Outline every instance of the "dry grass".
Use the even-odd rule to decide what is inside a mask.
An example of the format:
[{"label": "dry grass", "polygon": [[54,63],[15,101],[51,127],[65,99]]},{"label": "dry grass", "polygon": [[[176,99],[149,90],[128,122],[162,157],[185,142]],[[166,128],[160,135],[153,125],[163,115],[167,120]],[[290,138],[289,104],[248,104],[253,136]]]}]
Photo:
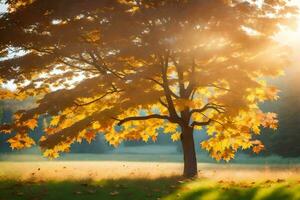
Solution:
[{"label": "dry grass", "polygon": [[189,180],[183,179],[179,176],[182,172],[182,163],[140,162],[102,161],[43,161],[41,162],[0,162],[0,200],[4,199],[25,200],[23,199],[48,200],[55,200],[59,199],[70,200],[94,200],[98,199],[131,200],[149,199],[156,200],[172,200],[176,199],[181,200],[300,200],[300,167],[296,165],[244,165],[230,164],[199,164],[199,179]]},{"label": "dry grass", "polygon": [[[130,162],[108,161],[52,161],[48,162],[0,162],[0,179],[35,180],[39,181],[42,180],[75,180],[90,179],[94,180],[111,179],[123,179],[121,178],[131,179],[142,178],[153,179],[165,177],[181,176],[183,164],[179,163],[144,162]],[[199,177],[214,180],[226,180],[230,181],[249,180],[275,180],[279,179],[300,180],[300,167],[296,165],[292,166],[278,165],[279,166],[269,165],[263,165],[211,164],[198,164],[199,173]]]}]

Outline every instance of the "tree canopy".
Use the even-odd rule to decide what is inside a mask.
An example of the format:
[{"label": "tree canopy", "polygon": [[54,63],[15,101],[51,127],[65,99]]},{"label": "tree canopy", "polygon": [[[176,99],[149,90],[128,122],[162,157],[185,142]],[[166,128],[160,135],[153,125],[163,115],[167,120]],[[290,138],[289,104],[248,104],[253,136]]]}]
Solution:
[{"label": "tree canopy", "polygon": [[277,99],[278,90],[264,81],[265,77],[282,75],[282,68],[288,64],[288,48],[277,43],[273,36],[283,27],[292,27],[297,10],[282,0],[265,0],[260,4],[256,1],[224,0],[100,0],[62,0],[58,1],[40,0],[7,0],[10,12],[0,15],[0,50],[2,58],[0,62],[1,73],[0,78],[1,84],[13,80],[17,87],[15,91],[1,90],[0,98],[24,99],[34,95],[38,101],[36,107],[16,112],[13,123],[4,125],[0,128],[4,133],[12,135],[8,142],[16,149],[28,147],[34,144],[28,132],[36,127],[38,116],[52,116],[51,120],[45,129],[45,134],[39,142],[45,156],[57,157],[59,153],[69,151],[71,143],[85,141],[90,141],[98,134],[104,134],[107,141],[112,145],[116,146],[125,140],[157,140],[158,129],[162,129],[174,140],[183,139],[186,129],[201,129],[204,125],[210,138],[200,144],[216,159],[231,160],[237,150],[252,148],[254,152],[258,152],[264,147],[260,141],[252,139],[254,134],[260,134],[260,127],[277,128],[276,114],[263,112],[259,107],[259,103]]}]

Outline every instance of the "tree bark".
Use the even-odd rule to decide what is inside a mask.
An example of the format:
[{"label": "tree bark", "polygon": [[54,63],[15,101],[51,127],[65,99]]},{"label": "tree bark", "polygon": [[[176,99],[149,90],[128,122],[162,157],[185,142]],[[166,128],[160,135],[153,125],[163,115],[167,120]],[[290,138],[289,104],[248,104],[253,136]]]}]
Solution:
[{"label": "tree bark", "polygon": [[196,177],[197,175],[197,161],[196,157],[194,141],[193,132],[193,128],[189,127],[183,127],[182,129],[181,140],[183,152],[184,162],[184,171],[183,173],[185,177],[189,178]]}]

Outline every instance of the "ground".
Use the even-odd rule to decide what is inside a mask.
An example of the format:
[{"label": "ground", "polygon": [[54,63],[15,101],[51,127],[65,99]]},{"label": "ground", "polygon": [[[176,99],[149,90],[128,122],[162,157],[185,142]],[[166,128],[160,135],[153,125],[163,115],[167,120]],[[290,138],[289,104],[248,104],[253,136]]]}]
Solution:
[{"label": "ground", "polygon": [[28,199],[29,200],[65,200],[70,199],[75,200],[80,199],[88,200],[115,199],[124,200],[163,199],[170,200],[174,199],[191,200],[201,199],[206,200],[294,200],[300,200],[300,166],[295,164],[291,165],[278,165],[262,164],[258,165],[248,164],[199,164],[199,178],[192,180],[183,179],[180,175],[182,172],[182,163],[147,162],[109,161],[29,161],[31,162],[1,161],[0,166],[0,200]]}]

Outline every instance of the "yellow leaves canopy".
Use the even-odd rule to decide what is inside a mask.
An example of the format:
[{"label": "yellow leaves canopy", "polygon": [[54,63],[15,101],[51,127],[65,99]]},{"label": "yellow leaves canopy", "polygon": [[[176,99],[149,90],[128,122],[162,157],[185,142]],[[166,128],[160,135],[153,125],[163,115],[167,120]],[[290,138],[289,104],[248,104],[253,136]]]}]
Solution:
[{"label": "yellow leaves canopy", "polygon": [[[0,99],[7,98],[23,99],[32,96],[36,97],[36,106],[27,110],[18,111],[12,124],[0,128],[6,132],[18,132],[9,141],[13,148],[29,147],[34,143],[27,134],[37,126],[37,119],[42,116],[52,118],[45,125],[45,134],[40,141],[45,156],[57,157],[60,152],[69,151],[71,143],[80,142],[84,139],[91,142],[97,134],[104,134],[106,140],[115,147],[125,140],[155,141],[160,130],[170,135],[173,141],[178,141],[185,127],[200,130],[204,125],[209,138],[200,144],[215,158],[228,160],[233,158],[236,151],[253,147],[253,151],[258,152],[263,146],[252,141],[253,134],[260,134],[260,127],[276,129],[278,120],[275,113],[263,113],[258,106],[261,102],[278,99],[278,90],[262,79],[268,76],[278,76],[287,62],[288,50],[272,39],[278,30],[279,24],[288,26],[295,16],[295,12],[283,0],[265,1],[261,8],[239,1],[177,1],[175,7],[173,1],[144,1],[140,4],[130,1],[90,1],[71,1],[67,6],[61,1],[46,1],[34,0],[20,5],[21,0],[8,3],[15,13],[9,13],[0,19],[5,29],[0,29],[1,43],[0,52],[5,52],[7,46],[25,51],[24,55],[0,60],[1,73],[0,77],[1,83],[13,80],[16,84],[16,94],[0,89]],[[245,30],[250,29],[259,34],[254,36]],[[60,15],[62,7],[67,16]],[[28,18],[22,18],[23,13],[28,14]],[[13,25],[17,23],[21,26],[16,29]],[[32,10],[42,11],[33,14]],[[79,9],[82,5],[86,9]]]},{"label": "yellow leaves canopy", "polygon": [[28,148],[35,144],[34,140],[26,135],[18,134],[16,134],[16,135],[8,140],[9,144],[10,142],[10,147],[13,149],[17,149]]}]

